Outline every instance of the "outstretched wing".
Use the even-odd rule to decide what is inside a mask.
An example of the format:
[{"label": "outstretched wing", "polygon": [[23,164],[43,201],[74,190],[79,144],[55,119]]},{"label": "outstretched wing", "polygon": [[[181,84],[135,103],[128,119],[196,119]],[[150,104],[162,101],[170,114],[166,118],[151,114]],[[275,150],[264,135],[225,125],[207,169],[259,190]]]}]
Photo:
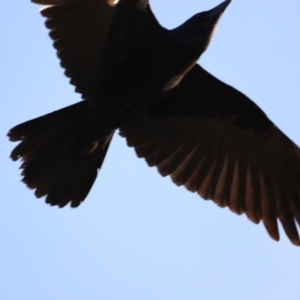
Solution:
[{"label": "outstretched wing", "polygon": [[136,38],[143,29],[160,28],[151,11],[147,0],[32,0],[32,2],[47,5],[41,8],[41,14],[48,19],[45,22],[47,28],[50,29],[50,36],[54,42],[53,44],[61,61],[61,65],[65,70],[65,75],[71,79],[70,83],[76,87],[76,92],[81,93],[83,98],[94,104],[100,101],[99,96],[99,88],[101,91],[101,84],[104,78],[107,74],[127,57]]},{"label": "outstretched wing", "polygon": [[76,91],[82,94],[84,99],[92,99],[94,91],[98,86],[102,76],[101,71],[101,67],[104,56],[107,38],[112,21],[113,20],[115,1],[111,0],[32,0],[33,2],[46,5],[41,10],[41,14],[47,18],[45,24],[50,31],[49,35],[54,40],[53,44],[61,61],[61,65],[65,70],[65,75],[71,79],[70,83],[76,86]]},{"label": "outstretched wing", "polygon": [[173,181],[178,185],[183,185],[192,192],[196,192],[205,199],[211,199],[221,207],[228,207],[237,214],[246,213],[249,219],[258,224],[262,220],[268,232],[273,239],[279,240],[277,221],[279,219],[289,239],[296,245],[300,245],[299,237],[295,220],[300,224],[300,149],[280,131],[254,103],[240,92],[218,80],[200,67],[196,65],[186,76],[176,90],[149,112],[145,113],[121,128],[120,134],[127,139],[128,145],[134,147],[139,157],[144,157],[150,166],[156,166],[162,176],[170,175]]}]

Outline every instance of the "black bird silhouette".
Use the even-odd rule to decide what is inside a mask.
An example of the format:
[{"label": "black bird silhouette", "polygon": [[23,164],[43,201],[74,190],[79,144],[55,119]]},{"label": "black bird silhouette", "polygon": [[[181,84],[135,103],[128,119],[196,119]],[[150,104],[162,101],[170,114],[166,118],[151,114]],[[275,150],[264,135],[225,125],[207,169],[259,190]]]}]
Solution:
[{"label": "black bird silhouette", "polygon": [[22,159],[23,180],[29,188],[35,189],[36,197],[46,196],[46,203],[63,207],[69,203],[76,208],[86,197],[91,188],[104,159],[115,130],[119,129],[121,135],[127,139],[128,145],[135,148],[138,157],[144,157],[150,166],[156,166],[162,176],[170,175],[175,184],[185,186],[190,192],[196,192],[205,199],[211,199],[221,207],[228,207],[237,214],[245,213],[252,222],[258,223],[262,220],[270,236],[279,241],[277,218],[281,222],[286,233],[293,244],[300,245],[297,227],[300,223],[300,152],[298,147],[275,126],[258,106],[240,92],[215,78],[196,63],[207,47],[220,17],[231,1],[226,1],[211,10],[197,14],[176,29],[168,30],[160,26],[152,13],[148,0],[31,0],[44,6],[40,13],[47,18],[46,23],[65,72],[82,97],[84,101],[21,124],[11,129],[8,135],[11,141],[21,141],[11,153],[12,160]]}]

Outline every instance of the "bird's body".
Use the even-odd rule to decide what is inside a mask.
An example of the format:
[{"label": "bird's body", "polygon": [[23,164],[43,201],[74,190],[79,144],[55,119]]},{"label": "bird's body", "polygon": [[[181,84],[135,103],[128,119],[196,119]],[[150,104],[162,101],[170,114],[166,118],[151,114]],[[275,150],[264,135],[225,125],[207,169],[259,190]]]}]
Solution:
[{"label": "bird's body", "polygon": [[[164,97],[169,91],[168,85],[174,85],[174,78],[176,78],[164,63],[160,63],[165,60],[162,57],[161,44],[157,50],[128,60],[117,69],[112,76],[108,78],[107,83],[104,88],[103,93],[100,97],[104,97],[104,111],[115,113],[116,111],[120,111],[123,116],[124,114],[124,110],[132,110],[132,113],[139,111],[146,106],[150,107]],[[154,83],[153,77],[157,78]],[[127,78],[126,82],[121,79]]]},{"label": "bird's body", "polygon": [[41,117],[18,125],[9,132],[10,140],[22,142],[12,151],[12,160],[22,159],[23,181],[34,190],[37,197],[46,196],[46,202],[52,205],[77,207],[86,197],[101,167],[114,132],[119,129],[121,136],[125,137],[129,146],[134,147],[139,157],[145,158],[149,166],[156,166],[163,177],[169,175],[177,185],[183,185],[192,192],[196,192],[205,199],[211,199],[221,207],[227,207],[239,214],[245,213],[250,220],[256,223],[262,221],[272,238],[279,240],[277,220],[281,222],[286,233],[294,244],[300,245],[296,222],[300,224],[300,149],[276,127],[259,107],[243,94],[211,75],[196,63],[209,44],[218,20],[230,2],[226,1],[209,11],[197,14],[180,26],[172,30],[167,30],[159,25],[146,0],[34,0],[33,2],[48,5],[40,11],[47,19],[46,23],[65,72],[78,92],[82,94],[83,101]]},{"label": "bird's body", "polygon": [[130,52],[126,59],[113,69],[113,72],[108,72],[109,75],[103,79],[103,84],[99,86],[95,97],[97,104],[95,105],[101,112],[114,115],[118,112],[118,119],[122,119],[127,113],[131,116],[143,110],[148,109],[165,97],[174,88],[179,84],[185,75],[196,63],[199,57],[199,52],[197,56],[189,52],[189,48],[185,47],[178,42],[173,32],[160,27],[152,34],[143,32],[143,36],[139,38],[137,44],[134,43]]}]

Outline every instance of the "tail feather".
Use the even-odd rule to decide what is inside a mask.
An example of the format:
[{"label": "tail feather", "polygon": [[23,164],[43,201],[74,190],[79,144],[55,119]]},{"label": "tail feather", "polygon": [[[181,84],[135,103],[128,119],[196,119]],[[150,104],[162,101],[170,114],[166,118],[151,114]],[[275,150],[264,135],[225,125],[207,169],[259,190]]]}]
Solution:
[{"label": "tail feather", "polygon": [[21,158],[22,162],[21,166],[23,179],[22,180],[28,187],[35,190],[35,195],[39,198],[47,195],[46,202],[52,205],[57,205],[62,208],[69,203],[73,207],[77,207],[85,199],[97,176],[98,171],[101,167],[108,149],[114,130],[109,131],[109,136],[103,137],[103,129],[97,140],[96,134],[89,131],[94,130],[88,113],[88,104],[85,102],[81,102],[74,105],[32,120],[21,124],[11,129],[8,135],[11,141],[21,141],[11,153],[11,158],[14,160]]},{"label": "tail feather", "polygon": [[38,134],[42,135],[46,134],[50,134],[55,131],[60,127],[61,127],[63,123],[66,123],[67,119],[74,119],[74,116],[76,116],[86,112],[88,109],[88,104],[84,101],[83,101],[67,107],[42,116],[23,123],[16,126],[11,129],[8,134],[10,141],[17,141],[22,140],[23,137],[27,136],[27,138],[30,136],[37,136]]}]

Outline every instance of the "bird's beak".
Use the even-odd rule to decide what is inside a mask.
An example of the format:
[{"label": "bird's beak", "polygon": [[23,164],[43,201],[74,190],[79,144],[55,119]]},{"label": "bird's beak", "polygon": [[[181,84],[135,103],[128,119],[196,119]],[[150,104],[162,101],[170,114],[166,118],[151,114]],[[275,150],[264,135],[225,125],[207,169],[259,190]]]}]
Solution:
[{"label": "bird's beak", "polygon": [[222,14],[230,3],[232,1],[230,0],[226,0],[214,8],[208,11],[206,11],[206,13],[208,21],[207,26],[214,26],[217,22],[219,18],[220,18]]}]

